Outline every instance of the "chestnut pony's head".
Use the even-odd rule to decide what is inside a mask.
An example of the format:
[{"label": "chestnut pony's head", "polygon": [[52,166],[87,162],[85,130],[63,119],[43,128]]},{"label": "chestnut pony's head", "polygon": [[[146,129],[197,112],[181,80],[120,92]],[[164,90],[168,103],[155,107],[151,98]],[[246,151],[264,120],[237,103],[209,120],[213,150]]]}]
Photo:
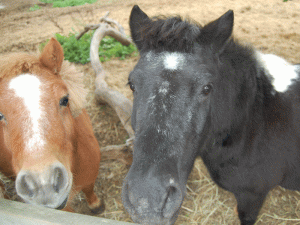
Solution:
[{"label": "chestnut pony's head", "polygon": [[0,151],[6,151],[12,157],[12,168],[16,175],[16,193],[29,203],[54,208],[63,208],[67,200],[73,183],[72,170],[74,146],[76,135],[74,128],[74,118],[80,113],[84,103],[85,91],[82,85],[77,83],[80,74],[64,60],[63,50],[58,41],[52,38],[46,46],[39,57],[23,53],[10,55],[0,60],[0,131],[3,141],[0,145]]}]

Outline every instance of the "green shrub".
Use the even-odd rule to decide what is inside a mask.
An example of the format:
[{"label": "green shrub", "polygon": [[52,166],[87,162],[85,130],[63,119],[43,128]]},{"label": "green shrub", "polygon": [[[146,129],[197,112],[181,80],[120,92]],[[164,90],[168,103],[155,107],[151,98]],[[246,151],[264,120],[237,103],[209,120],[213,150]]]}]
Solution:
[{"label": "green shrub", "polygon": [[29,11],[35,11],[39,9],[41,9],[41,7],[37,5],[33,5],[35,6],[29,8]]},{"label": "green shrub", "polygon": [[82,5],[87,4],[85,3],[91,4],[97,1],[98,0],[40,0],[41,2],[48,3],[53,3],[53,7],[62,7],[75,6]]},{"label": "green shrub", "polygon": [[[90,45],[92,36],[94,32],[88,32],[83,35],[79,40],[76,39],[76,35],[74,33],[70,33],[68,36],[64,36],[57,33],[55,36],[62,46],[64,50],[65,59],[71,62],[79,63],[84,64],[90,62],[89,54],[90,52]],[[137,50],[134,45],[124,46],[113,38],[109,37],[104,37],[101,42],[99,48],[99,57],[101,62],[106,61],[113,57],[119,57],[120,61],[126,58],[126,56],[131,56],[132,54],[137,55]],[[40,49],[44,47],[47,42],[41,44]]]}]

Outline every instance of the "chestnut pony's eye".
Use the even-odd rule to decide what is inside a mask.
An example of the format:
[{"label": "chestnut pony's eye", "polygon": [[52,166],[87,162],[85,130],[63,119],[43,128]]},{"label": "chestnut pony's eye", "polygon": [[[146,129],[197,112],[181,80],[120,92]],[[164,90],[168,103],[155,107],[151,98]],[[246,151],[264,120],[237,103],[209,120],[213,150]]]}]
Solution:
[{"label": "chestnut pony's eye", "polygon": [[212,85],[208,84],[209,85],[206,85],[203,87],[202,94],[206,96],[210,93],[212,89]]},{"label": "chestnut pony's eye", "polygon": [[4,116],[1,112],[0,114],[0,120],[1,122],[4,118]]},{"label": "chestnut pony's eye", "polygon": [[67,106],[69,101],[69,95],[66,96],[62,98],[61,97],[60,103],[59,101],[60,106]]}]

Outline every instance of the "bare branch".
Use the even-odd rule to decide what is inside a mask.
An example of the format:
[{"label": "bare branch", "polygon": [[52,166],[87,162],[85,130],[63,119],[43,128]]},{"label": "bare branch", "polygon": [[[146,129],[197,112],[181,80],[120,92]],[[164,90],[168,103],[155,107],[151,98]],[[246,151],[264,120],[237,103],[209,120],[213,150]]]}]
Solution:
[{"label": "bare branch", "polygon": [[94,30],[98,28],[100,25],[101,24],[92,25],[91,23],[90,25],[86,25],[84,28],[84,30],[79,33],[76,37],[77,41],[78,40],[86,33],[90,30]]},{"label": "bare branch", "polygon": [[84,34],[90,30],[94,30],[98,28],[102,23],[106,23],[110,25],[112,27],[116,26],[117,27],[119,32],[124,36],[126,36],[124,28],[117,22],[116,21],[109,18],[107,18],[110,12],[108,11],[107,11],[104,16],[100,18],[100,23],[98,24],[90,24],[85,26],[83,31],[80,32],[76,37],[77,40],[79,40]]},{"label": "bare branch", "polygon": [[95,85],[96,86],[95,91],[96,99],[101,102],[105,102],[109,104],[113,108],[114,108],[120,120],[128,134],[130,138],[134,137],[134,132],[131,127],[130,119],[132,110],[132,102],[128,99],[122,94],[117,91],[113,90],[109,88],[105,80],[106,75],[100,62],[99,55],[98,51],[101,40],[106,36],[111,36],[124,45],[128,46],[131,42],[126,36],[126,35],[119,32],[115,29],[110,26],[106,23],[102,23],[99,27],[95,32],[92,38],[90,49],[90,57],[92,66],[96,74]]},{"label": "bare branch", "polygon": [[104,15],[104,16],[100,18],[100,23],[101,21],[101,19],[106,18],[107,18],[110,13],[108,10]]},{"label": "bare branch", "polygon": [[132,150],[133,148],[133,144],[134,138],[131,138],[127,140],[125,144],[119,145],[112,145],[104,147],[101,148],[101,152],[105,152],[115,150],[119,150],[119,151],[127,149],[131,149]]},{"label": "bare branch", "polygon": [[116,26],[118,28],[119,32],[126,36],[124,28],[117,22],[116,21],[109,18],[104,18],[104,16],[101,20],[101,22],[105,22],[111,25],[112,27],[113,25]]},{"label": "bare branch", "polygon": [[[101,25],[99,24],[88,24],[90,25],[86,25],[84,28],[84,30],[79,33],[76,37],[77,40],[79,40],[84,34],[90,30],[94,30],[98,28]],[[104,20],[105,20],[109,14],[111,12],[107,11],[104,16],[100,18],[100,24],[104,18]]]},{"label": "bare branch", "polygon": [[126,144],[120,145],[116,145],[108,146],[101,148],[101,153],[102,161],[109,160],[117,160],[125,164],[130,165],[132,164],[133,156],[132,158],[133,146],[133,142],[134,138],[131,138],[126,141]]}]

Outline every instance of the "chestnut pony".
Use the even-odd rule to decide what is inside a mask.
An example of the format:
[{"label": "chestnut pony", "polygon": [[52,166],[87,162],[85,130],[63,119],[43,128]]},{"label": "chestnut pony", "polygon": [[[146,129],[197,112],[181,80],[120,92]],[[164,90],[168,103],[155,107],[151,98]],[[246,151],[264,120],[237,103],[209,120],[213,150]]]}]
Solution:
[{"label": "chestnut pony", "polygon": [[89,207],[94,213],[101,209],[101,203],[93,191],[95,181],[98,174],[100,158],[100,151],[98,143],[93,133],[93,129],[88,115],[84,108],[86,93],[82,81],[82,74],[76,71],[75,67],[68,62],[64,60],[63,50],[58,41],[52,38],[46,46],[39,57],[23,53],[19,54],[10,54],[0,60],[0,171],[8,177],[15,179],[16,192],[24,201],[31,204],[60,209],[64,208],[65,211],[72,211],[69,203],[75,193],[81,190],[85,193]]}]

